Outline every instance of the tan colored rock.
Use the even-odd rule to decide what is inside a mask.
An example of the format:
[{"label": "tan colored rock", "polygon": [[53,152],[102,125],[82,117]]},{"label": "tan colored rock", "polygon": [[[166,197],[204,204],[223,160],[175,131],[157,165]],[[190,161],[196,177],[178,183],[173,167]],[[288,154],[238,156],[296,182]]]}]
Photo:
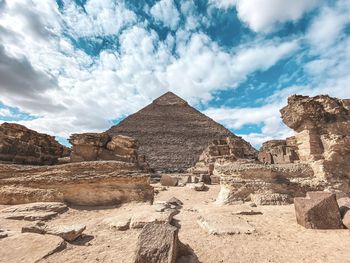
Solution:
[{"label": "tan colored rock", "polygon": [[130,227],[130,221],[131,221],[130,217],[121,216],[119,215],[120,216],[116,216],[105,218],[103,221],[103,223],[108,225],[110,228],[115,229],[119,231],[124,231],[129,229]]},{"label": "tan colored rock", "polygon": [[71,156],[71,162],[91,161],[104,160],[108,160],[121,161],[125,162],[134,163],[140,166],[140,168],[149,169],[144,156],[138,156],[138,144],[136,140],[130,137],[125,136],[121,135],[111,136],[106,133],[84,133],[82,134],[75,134],[71,135],[69,141],[73,146]]},{"label": "tan colored rock", "polygon": [[54,225],[50,226],[43,222],[40,221],[33,224],[26,226],[22,227],[22,233],[31,233],[44,234],[48,234],[58,236],[62,238],[67,241],[71,242],[81,236],[86,227],[85,225],[78,225],[80,224],[72,225]]},{"label": "tan colored rock", "polygon": [[68,203],[78,205],[111,205],[134,201],[144,202],[146,201],[153,202],[153,188],[149,183],[150,179],[149,175],[139,168],[137,164],[113,161],[93,161],[91,162],[83,162],[64,164],[56,166],[44,166],[38,167],[14,165],[0,165],[0,204],[18,204],[32,202],[55,201]]},{"label": "tan colored rock", "polygon": [[62,250],[66,248],[66,242],[61,238],[56,236],[50,235],[41,235],[29,233],[24,233],[22,234],[8,237],[0,241],[0,248],[1,262],[12,263],[17,263],[38,262],[43,259],[53,254]]},{"label": "tan colored rock", "polygon": [[315,192],[308,192],[305,198],[299,197],[294,199],[294,203],[297,222],[306,228],[317,229],[339,229],[343,228],[343,227],[335,194],[324,192],[317,191]]},{"label": "tan colored rock", "polygon": [[350,198],[348,197],[343,197],[338,199],[337,200],[337,201],[339,208],[340,213],[342,217],[344,216],[346,212],[350,210]]},{"label": "tan colored rock", "polygon": [[66,156],[70,150],[56,141],[54,137],[31,130],[22,125],[11,123],[5,123],[0,124],[0,161],[5,162],[23,164],[41,165],[45,164],[50,165],[58,162],[58,158]]},{"label": "tan colored rock", "polygon": [[152,222],[154,223],[149,223],[144,226],[140,234],[137,246],[137,250],[133,262],[136,263],[175,263],[177,258],[179,241],[178,238],[178,229],[168,223],[164,224],[156,222]]},{"label": "tan colored rock", "polygon": [[342,100],[323,95],[312,97],[295,95],[288,98],[288,105],[281,110],[282,118],[285,124],[295,131],[296,144],[298,148],[297,152],[301,161],[311,164],[316,176],[331,183],[336,186],[338,190],[341,190],[346,193],[350,192],[350,179],[349,175],[350,165],[350,105],[349,100]]}]

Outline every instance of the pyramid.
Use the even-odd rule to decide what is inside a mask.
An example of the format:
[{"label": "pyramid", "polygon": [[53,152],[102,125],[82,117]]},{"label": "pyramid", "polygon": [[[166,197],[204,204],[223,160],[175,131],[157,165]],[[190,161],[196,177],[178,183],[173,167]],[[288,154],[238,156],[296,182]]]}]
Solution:
[{"label": "pyramid", "polygon": [[117,125],[110,128],[107,133],[113,136],[118,134],[129,136],[138,140],[139,144],[139,153],[145,155],[148,162],[153,169],[157,171],[170,172],[181,172],[193,166],[198,160],[200,155],[213,140],[229,137],[233,137],[238,138],[243,141],[244,148],[243,151],[255,151],[251,145],[221,125],[192,107],[184,100],[171,92],[168,92],[156,99],[150,104],[144,108],[126,118]]}]

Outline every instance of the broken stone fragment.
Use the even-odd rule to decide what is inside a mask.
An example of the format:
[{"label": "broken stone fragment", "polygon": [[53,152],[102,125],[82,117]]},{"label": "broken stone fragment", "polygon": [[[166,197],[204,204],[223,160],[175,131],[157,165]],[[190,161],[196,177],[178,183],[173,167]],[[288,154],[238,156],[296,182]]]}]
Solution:
[{"label": "broken stone fragment", "polygon": [[255,232],[255,228],[247,222],[248,221],[238,216],[235,216],[230,213],[224,212],[217,212],[215,213],[209,213],[203,214],[199,216],[197,222],[199,226],[207,232],[212,235],[225,235],[246,234],[251,234]]},{"label": "broken stone fragment", "polygon": [[133,262],[136,263],[175,263],[177,258],[178,248],[179,243],[178,236],[178,229],[168,223],[153,222],[151,223],[147,223],[143,228],[140,234],[138,241],[136,253]]},{"label": "broken stone fragment", "polygon": [[182,201],[175,197],[170,198],[167,202],[169,204],[174,205],[178,207],[182,207],[183,203]]},{"label": "broken stone fragment", "polygon": [[108,225],[112,228],[120,231],[124,231],[129,229],[130,225],[130,220],[132,220],[128,217],[119,216],[115,216],[113,217],[105,218],[103,221],[103,223]]},{"label": "broken stone fragment", "polygon": [[0,210],[0,217],[3,217],[7,219],[22,220],[34,221],[41,220],[48,220],[68,210],[68,207],[64,203],[56,202],[35,202],[37,203],[32,203],[19,205],[11,206],[7,208]]},{"label": "broken stone fragment", "polygon": [[344,197],[337,200],[343,224],[346,228],[350,229],[350,198],[348,197]]},{"label": "broken stone fragment", "polygon": [[204,183],[202,182],[198,182],[200,183],[191,184],[187,184],[187,186],[191,189],[195,190],[196,191],[202,191],[206,190],[206,187]]},{"label": "broken stone fragment", "polygon": [[67,241],[71,242],[81,236],[82,232],[86,229],[86,225],[60,225],[50,226],[43,222],[40,221],[30,225],[22,227],[22,233],[26,233],[27,232],[31,233],[44,234],[48,234],[58,236],[62,238]]},{"label": "broken stone fragment", "polygon": [[131,219],[130,226],[130,228],[134,229],[136,228],[140,228],[144,227],[147,223],[155,222],[164,223],[170,223],[175,215],[179,213],[179,211],[175,209],[168,209],[165,211],[156,213],[152,211],[141,211],[138,213],[133,215]]},{"label": "broken stone fragment", "polygon": [[308,192],[305,198],[300,197],[294,198],[294,203],[297,223],[307,228],[316,229],[339,229],[343,228],[343,226],[335,194],[319,191],[313,192]]}]

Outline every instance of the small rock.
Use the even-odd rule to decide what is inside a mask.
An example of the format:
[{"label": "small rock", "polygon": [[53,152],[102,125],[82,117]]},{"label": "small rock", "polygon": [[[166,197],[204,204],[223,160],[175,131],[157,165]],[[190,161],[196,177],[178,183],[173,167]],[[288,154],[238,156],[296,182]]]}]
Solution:
[{"label": "small rock", "polygon": [[164,212],[160,212],[156,213],[152,211],[140,211],[140,213],[134,214],[131,219],[130,223],[130,227],[131,229],[140,228],[144,227],[147,223],[155,222],[164,223],[170,223],[175,215],[179,213],[179,211],[177,210],[172,209],[168,209]]},{"label": "small rock", "polygon": [[350,198],[348,197],[342,197],[344,198],[339,198],[337,201],[339,208],[339,212],[340,210],[341,217],[345,217],[344,216],[349,209],[350,211]]},{"label": "small rock", "polygon": [[182,207],[183,203],[182,201],[175,197],[170,198],[167,202],[169,204],[174,205],[178,207]]},{"label": "small rock", "polygon": [[120,231],[124,231],[129,229],[130,225],[130,221],[131,219],[127,217],[118,216],[114,216],[114,217],[105,218],[102,222],[108,225],[112,228]]},{"label": "small rock", "polygon": [[192,184],[187,184],[187,186],[191,189],[195,190],[196,191],[204,191],[206,188],[205,184],[202,182],[198,182],[200,183]]},{"label": "small rock", "polygon": [[250,203],[250,205],[249,203],[250,207],[256,207],[258,206],[254,203]]},{"label": "small rock", "polygon": [[167,210],[167,209],[171,209],[171,205],[167,203],[163,203],[161,204],[156,204],[155,207],[155,211],[158,212],[163,212]]}]

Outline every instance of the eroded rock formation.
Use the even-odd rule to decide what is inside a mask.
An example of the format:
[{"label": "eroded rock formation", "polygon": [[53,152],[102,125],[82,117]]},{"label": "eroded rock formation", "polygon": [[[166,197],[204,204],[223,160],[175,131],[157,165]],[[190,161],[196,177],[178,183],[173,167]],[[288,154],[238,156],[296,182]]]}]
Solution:
[{"label": "eroded rock formation", "polygon": [[23,164],[41,165],[46,164],[57,164],[58,158],[63,157],[69,154],[69,149],[58,143],[53,136],[40,133],[29,129],[22,125],[11,123],[4,123],[0,125],[0,161],[5,162]]},{"label": "eroded rock formation", "polygon": [[75,134],[71,135],[69,141],[73,145],[71,155],[70,157],[72,162],[86,161],[109,160],[121,161],[125,162],[134,163],[144,168],[148,167],[144,156],[139,156],[137,151],[138,149],[138,144],[136,140],[130,137],[125,136],[121,135],[111,136],[106,133],[85,133],[81,134]]},{"label": "eroded rock formation", "polygon": [[288,98],[288,105],[281,110],[282,118],[285,124],[295,131],[296,144],[298,148],[297,152],[301,161],[305,163],[309,163],[313,169],[316,177],[324,179],[333,184],[336,188],[346,192],[350,192],[350,104],[350,100],[342,100],[323,95],[312,97],[295,95]]},{"label": "eroded rock formation", "polygon": [[137,164],[114,161],[91,161],[65,164],[54,166],[40,166],[0,165],[0,204],[20,204],[22,203],[56,201],[79,205],[110,205],[132,201],[153,201],[153,189],[149,184],[150,179],[148,174],[141,170]]},{"label": "eroded rock formation", "polygon": [[202,153],[213,140],[230,137],[245,148],[251,148],[250,144],[245,141],[211,119],[190,106],[184,100],[172,93],[168,92],[154,101],[149,105],[136,113],[128,117],[117,125],[108,130],[107,133],[112,136],[122,134],[137,139],[140,146],[139,153],[145,155],[150,166],[156,170],[169,172],[178,171],[184,171],[193,166],[198,161],[199,157]]}]

